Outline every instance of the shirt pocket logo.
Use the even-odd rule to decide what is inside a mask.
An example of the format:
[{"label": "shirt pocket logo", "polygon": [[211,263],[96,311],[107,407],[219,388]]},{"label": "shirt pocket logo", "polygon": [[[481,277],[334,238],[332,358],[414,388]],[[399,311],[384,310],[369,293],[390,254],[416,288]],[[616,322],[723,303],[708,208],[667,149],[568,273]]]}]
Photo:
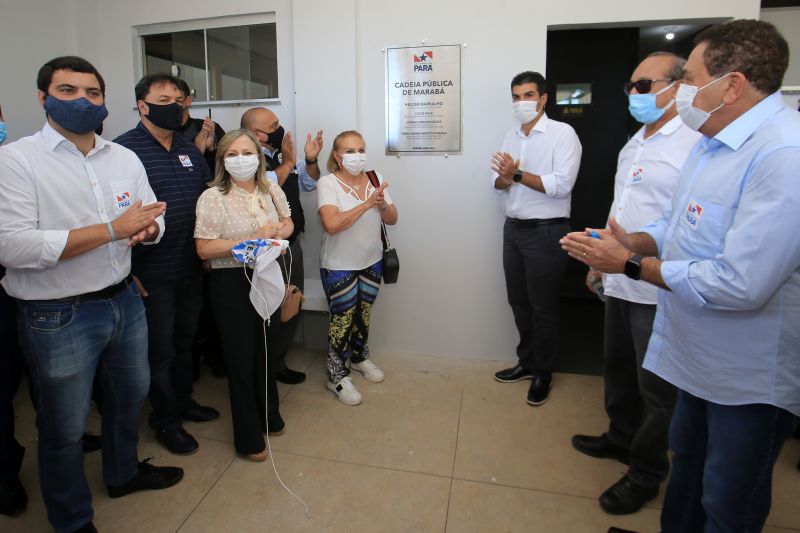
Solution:
[{"label": "shirt pocket logo", "polygon": [[691,229],[696,231],[700,222],[703,212],[703,207],[697,202],[695,200],[691,200],[688,205],[685,213],[683,219],[684,221]]}]

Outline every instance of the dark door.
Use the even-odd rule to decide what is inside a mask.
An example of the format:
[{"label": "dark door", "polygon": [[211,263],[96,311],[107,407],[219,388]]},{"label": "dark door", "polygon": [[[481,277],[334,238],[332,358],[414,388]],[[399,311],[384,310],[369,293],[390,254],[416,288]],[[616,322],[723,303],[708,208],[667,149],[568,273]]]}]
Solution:
[{"label": "dark door", "polygon": [[[612,29],[563,30],[549,31],[547,41],[547,78],[549,95],[546,110],[548,117],[570,124],[579,136],[583,150],[580,170],[572,195],[571,222],[573,229],[581,230],[587,227],[604,227],[613,198],[614,180],[618,153],[628,139],[631,122],[627,108],[627,98],[623,91],[623,85],[638,64],[639,28],[616,28]],[[583,287],[587,267],[571,259],[562,294],[569,297],[594,297]],[[577,84],[591,84],[591,103],[559,105],[557,96],[559,86],[573,87]],[[566,101],[565,94],[562,90],[562,102]]]}]

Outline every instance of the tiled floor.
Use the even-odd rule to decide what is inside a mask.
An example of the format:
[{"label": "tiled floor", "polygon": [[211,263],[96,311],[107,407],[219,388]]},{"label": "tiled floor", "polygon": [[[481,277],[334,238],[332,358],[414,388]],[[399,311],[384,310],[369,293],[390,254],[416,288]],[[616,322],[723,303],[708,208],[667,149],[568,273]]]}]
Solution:
[{"label": "tiled floor", "polygon": [[[387,380],[380,384],[367,383],[356,374],[353,379],[365,397],[362,405],[352,408],[339,403],[324,390],[324,352],[295,349],[289,366],[308,370],[307,383],[292,387],[281,386],[282,412],[287,422],[286,434],[271,439],[276,466],[287,486],[309,503],[310,515],[306,516],[303,506],[281,487],[269,462],[257,464],[235,457],[225,381],[204,374],[196,389],[196,399],[221,409],[222,419],[206,425],[187,424],[187,430],[199,439],[200,451],[189,457],[173,457],[156,443],[143,418],[140,457],[154,457],[153,463],[184,466],[185,480],[170,490],[136,494],[117,500],[108,499],[101,481],[99,453],[86,456],[86,470],[94,493],[95,523],[101,532],[456,532],[605,532],[611,524],[644,532],[657,532],[661,496],[639,514],[614,518],[601,511],[595,498],[624,472],[624,467],[613,461],[587,458],[573,450],[568,441],[575,432],[601,432],[607,423],[602,407],[602,379],[568,374],[556,375],[551,400],[537,409],[523,402],[528,383],[498,384],[490,377],[503,363],[458,360],[406,354],[373,354],[374,359],[386,372]],[[23,390],[18,397],[19,438],[28,449],[21,476],[32,498],[27,513],[13,520],[0,517],[0,531],[35,532],[49,531],[36,479],[34,412]],[[795,467],[800,455],[800,440],[789,441],[776,465],[772,511],[765,532],[800,531],[800,474]],[[99,433],[99,419],[92,416],[89,429]]]}]

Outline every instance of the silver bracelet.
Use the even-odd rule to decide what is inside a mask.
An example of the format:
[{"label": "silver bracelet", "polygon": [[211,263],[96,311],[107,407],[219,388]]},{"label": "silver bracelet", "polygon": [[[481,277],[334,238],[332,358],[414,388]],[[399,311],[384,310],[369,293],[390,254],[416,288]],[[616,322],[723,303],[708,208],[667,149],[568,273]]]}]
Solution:
[{"label": "silver bracelet", "polygon": [[115,242],[117,239],[116,235],[111,222],[107,222],[107,228],[111,238],[111,242]]}]

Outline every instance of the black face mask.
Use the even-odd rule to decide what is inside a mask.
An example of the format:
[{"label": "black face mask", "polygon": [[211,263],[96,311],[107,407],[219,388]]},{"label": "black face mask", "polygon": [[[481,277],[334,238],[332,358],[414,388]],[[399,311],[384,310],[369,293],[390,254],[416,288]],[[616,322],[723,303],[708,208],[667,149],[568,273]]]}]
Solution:
[{"label": "black face mask", "polygon": [[277,129],[267,135],[267,139],[266,143],[276,149],[280,150],[284,137],[285,131],[283,127],[279,126]]},{"label": "black face mask", "polygon": [[176,102],[169,104],[158,104],[145,102],[149,108],[149,113],[145,116],[156,126],[163,129],[173,131],[178,129],[181,124],[183,113],[182,105]]}]

